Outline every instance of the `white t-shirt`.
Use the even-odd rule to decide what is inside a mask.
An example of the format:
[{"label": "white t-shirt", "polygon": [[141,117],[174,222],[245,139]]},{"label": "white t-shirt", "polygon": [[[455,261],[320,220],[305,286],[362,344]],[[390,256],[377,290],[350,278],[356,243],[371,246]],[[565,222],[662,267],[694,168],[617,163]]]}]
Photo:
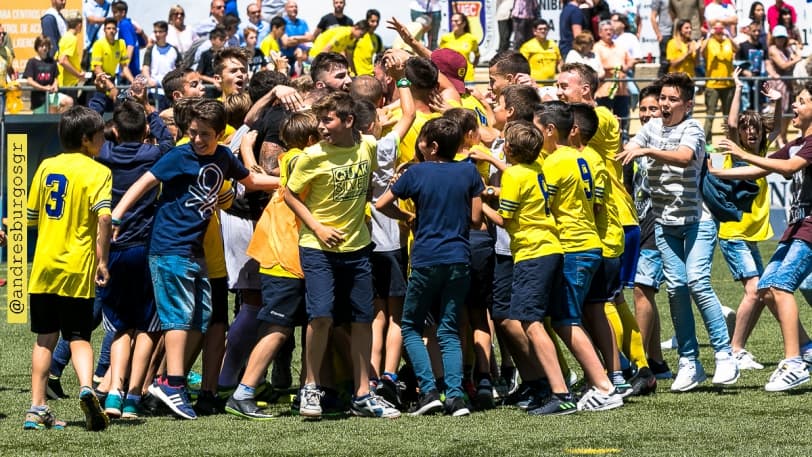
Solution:
[{"label": "white t-shirt", "polygon": [[398,221],[382,214],[374,208],[374,203],[389,187],[391,180],[394,175],[398,149],[400,141],[395,132],[391,132],[377,141],[377,156],[378,168],[372,172],[372,190],[371,221],[371,237],[375,247],[374,252],[388,252],[397,250],[401,248],[400,229]]}]

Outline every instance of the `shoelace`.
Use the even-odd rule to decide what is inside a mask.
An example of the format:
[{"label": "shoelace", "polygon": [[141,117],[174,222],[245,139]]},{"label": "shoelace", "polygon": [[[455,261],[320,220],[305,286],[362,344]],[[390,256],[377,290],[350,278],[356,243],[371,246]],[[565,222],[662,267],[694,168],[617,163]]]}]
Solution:
[{"label": "shoelace", "polygon": [[395,408],[395,406],[382,397],[381,397],[376,394],[371,394],[371,396],[370,400],[375,404],[390,408]]},{"label": "shoelace", "polygon": [[324,397],[325,393],[317,389],[306,389],[303,393],[304,400],[306,404],[311,404],[316,402],[320,402],[321,398]]}]

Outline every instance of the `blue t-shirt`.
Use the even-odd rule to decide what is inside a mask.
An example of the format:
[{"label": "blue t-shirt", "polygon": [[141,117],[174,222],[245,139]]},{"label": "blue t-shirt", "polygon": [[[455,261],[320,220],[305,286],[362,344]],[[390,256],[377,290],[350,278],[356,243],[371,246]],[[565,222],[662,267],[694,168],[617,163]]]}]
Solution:
[{"label": "blue t-shirt", "polygon": [[127,46],[133,46],[133,53],[128,66],[134,77],[141,74],[140,51],[140,47],[145,46],[146,43],[141,36],[137,34],[135,28],[130,19],[125,17],[118,24],[118,31],[119,39],[122,39]]},{"label": "blue t-shirt", "polygon": [[[284,14],[283,18],[286,24],[285,33],[288,37],[299,36],[304,35],[309,32],[309,27],[306,21],[298,17],[294,22],[288,16]],[[294,58],[295,49],[300,46],[293,46],[291,47],[285,47],[281,48],[281,53],[287,57],[292,65]]]},{"label": "blue t-shirt", "polygon": [[217,209],[218,193],[226,179],[243,180],[250,173],[226,146],[218,146],[214,154],[209,156],[202,156],[195,153],[190,143],[172,149],[153,166],[150,171],[163,184],[154,221],[150,245],[150,255],[190,255],[199,257],[203,255],[202,243],[209,219]]},{"label": "blue t-shirt", "polygon": [[425,162],[410,166],[390,189],[399,198],[413,200],[417,209],[415,236],[411,257],[412,267],[416,268],[437,265],[470,262],[469,232],[471,221],[471,200],[484,190],[484,184],[474,164],[467,162]]},{"label": "blue t-shirt", "polygon": [[591,31],[590,26],[579,7],[571,3],[567,3],[564,7],[560,15],[559,40],[559,48],[562,56],[566,56],[572,48],[574,38],[571,26],[581,24],[583,31]]}]

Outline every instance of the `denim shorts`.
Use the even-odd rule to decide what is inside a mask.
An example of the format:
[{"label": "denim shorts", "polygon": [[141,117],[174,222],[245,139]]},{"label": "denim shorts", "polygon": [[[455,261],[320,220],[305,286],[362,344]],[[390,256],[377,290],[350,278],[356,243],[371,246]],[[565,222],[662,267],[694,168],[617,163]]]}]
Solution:
[{"label": "denim shorts", "polygon": [[637,271],[638,259],[640,256],[640,249],[641,231],[639,226],[624,226],[625,239],[624,244],[624,251],[620,257],[621,264],[620,267],[620,278],[621,286],[625,288],[633,288]]},{"label": "denim shorts", "polygon": [[758,284],[758,290],[773,288],[792,293],[803,283],[812,270],[812,245],[803,240],[793,239],[781,243],[765,268],[762,276]]},{"label": "denim shorts", "polygon": [[637,266],[637,270],[634,281],[636,285],[640,285],[650,287],[658,290],[664,281],[663,266],[662,258],[658,249],[641,249]]},{"label": "denim shorts", "polygon": [[305,279],[306,295],[306,308],[309,319],[328,318],[343,322],[348,319],[354,323],[371,323],[374,316],[373,305],[374,293],[372,279],[371,255],[372,244],[357,251],[342,253],[330,252],[312,248],[300,247],[300,260]]},{"label": "denim shorts", "polygon": [[523,322],[539,322],[554,310],[560,309],[566,301],[563,273],[563,254],[553,254],[514,263],[510,314],[510,318]]},{"label": "denim shorts", "polygon": [[263,305],[257,315],[257,319],[275,325],[291,328],[295,326],[306,324],[307,320],[305,309],[305,284],[304,279],[274,276],[260,273],[262,288],[262,299]]},{"label": "denim shorts", "polygon": [[719,239],[719,246],[731,272],[733,279],[738,281],[741,280],[761,276],[764,270],[759,249],[756,242],[740,240],[731,240]]},{"label": "denim shorts", "polygon": [[204,257],[198,258],[174,255],[149,255],[149,262],[158,314],[162,331],[173,330],[198,330],[205,333],[208,325],[211,313],[211,289]]},{"label": "denim shorts", "polygon": [[492,319],[497,320],[510,319],[513,272],[513,256],[495,254],[494,274],[492,292]]},{"label": "denim shorts", "polygon": [[620,279],[621,262],[619,257],[613,258],[609,258],[603,257],[599,267],[593,278],[592,282],[586,297],[585,303],[589,304],[596,303],[600,304],[613,301],[622,290]]},{"label": "denim shorts", "polygon": [[602,262],[601,249],[592,249],[587,251],[572,253],[564,253],[563,272],[565,292],[565,301],[560,307],[550,310],[551,322],[554,327],[558,327],[566,325],[581,325],[583,318],[583,305],[593,279]]}]

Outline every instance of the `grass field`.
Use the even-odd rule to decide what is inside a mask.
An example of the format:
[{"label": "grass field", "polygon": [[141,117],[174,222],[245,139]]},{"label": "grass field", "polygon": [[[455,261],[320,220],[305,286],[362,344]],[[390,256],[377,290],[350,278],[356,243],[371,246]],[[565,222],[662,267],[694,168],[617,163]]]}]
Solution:
[{"label": "grass field", "polygon": [[[227,415],[184,421],[167,418],[150,418],[134,422],[114,422],[107,432],[93,433],[84,431],[83,416],[76,399],[77,385],[73,372],[68,368],[62,382],[71,399],[49,402],[60,418],[70,423],[64,431],[23,432],[22,417],[29,404],[30,348],[34,338],[26,326],[0,323],[0,456],[46,455],[195,455],[258,456],[262,455],[393,456],[452,455],[477,456],[558,455],[699,456],[800,456],[812,454],[812,442],[808,439],[811,383],[787,393],[769,394],[762,387],[782,355],[781,340],[776,321],[766,312],[747,346],[767,368],[760,371],[744,371],[737,385],[719,390],[708,382],[692,393],[674,394],[669,391],[670,382],[660,382],[657,396],[629,400],[624,408],[602,413],[586,413],[554,418],[530,417],[516,409],[502,408],[464,418],[430,417],[378,420],[350,418],[312,423],[288,415],[267,423],[248,422]],[[718,252],[714,263],[713,282],[723,304],[736,308],[742,288],[732,280]],[[713,371],[713,353],[707,345],[707,334],[702,327],[697,331],[702,345],[702,361],[709,372]],[[664,337],[672,334],[665,293],[658,294]],[[812,320],[812,310],[799,298],[802,321],[809,325]],[[671,368],[676,368],[677,356],[673,351],[665,354]],[[772,253],[773,242],[762,247],[767,257]],[[6,276],[3,264],[0,277]]]}]

